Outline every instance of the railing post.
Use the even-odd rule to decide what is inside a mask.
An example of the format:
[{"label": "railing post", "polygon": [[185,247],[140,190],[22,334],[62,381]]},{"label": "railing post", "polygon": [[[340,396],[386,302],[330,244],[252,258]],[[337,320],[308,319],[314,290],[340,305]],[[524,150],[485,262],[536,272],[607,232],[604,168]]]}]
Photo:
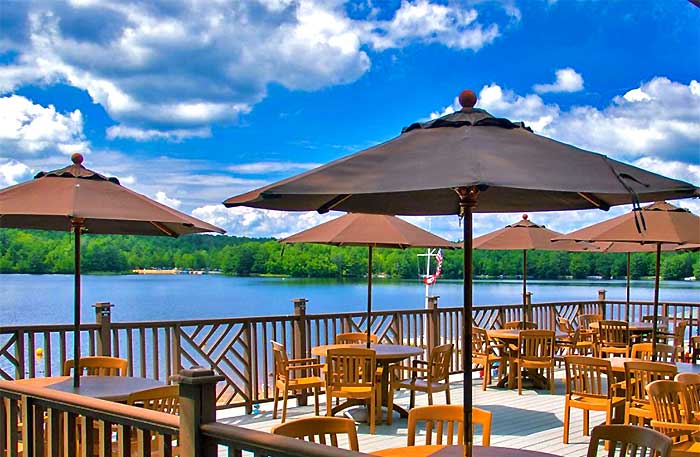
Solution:
[{"label": "railing post", "polygon": [[[25,379],[25,358],[28,354],[25,354],[25,332],[21,330],[17,330],[15,334],[16,335],[15,348],[15,357],[17,361],[16,374],[15,379]],[[33,363],[34,354],[31,354],[29,358],[29,362]]]},{"label": "railing post", "polygon": [[605,318],[606,320],[606,290],[604,289],[599,289],[598,292],[598,298],[599,312],[604,320]]},{"label": "railing post", "polygon": [[179,438],[181,450],[180,455],[195,457],[217,457],[217,445],[204,439],[201,433],[201,425],[216,421],[216,384],[225,378],[215,375],[213,370],[201,367],[193,367],[182,371],[175,379],[179,383],[180,393],[180,413]]},{"label": "railing post", "polygon": [[439,296],[429,296],[427,303],[427,326],[426,324],[428,353],[432,351],[434,347],[440,345],[439,336],[440,335],[439,328],[439,321],[438,302]]},{"label": "railing post", "polygon": [[532,303],[532,292],[526,292],[525,297],[526,313],[525,320],[532,322],[534,322],[533,316]]},{"label": "railing post", "polygon": [[[306,307],[308,300],[304,298],[297,298],[293,300],[294,308],[294,316],[299,318],[293,321],[293,333],[294,337],[293,346],[293,358],[303,358],[307,357],[306,338]],[[306,406],[308,393],[306,390],[302,390],[297,400],[299,406]]]},{"label": "railing post", "polygon": [[97,354],[101,356],[111,356],[111,309],[114,305],[108,302],[98,302],[93,305],[95,309],[95,316],[96,322],[100,327],[97,340]]}]

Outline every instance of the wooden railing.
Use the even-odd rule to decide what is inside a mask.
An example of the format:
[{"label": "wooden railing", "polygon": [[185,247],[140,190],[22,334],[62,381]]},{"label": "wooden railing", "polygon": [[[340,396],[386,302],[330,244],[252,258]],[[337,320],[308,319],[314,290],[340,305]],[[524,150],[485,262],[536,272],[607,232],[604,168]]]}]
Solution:
[{"label": "wooden railing", "polygon": [[[292,315],[220,319],[120,323],[111,321],[110,304],[97,304],[95,323],[82,325],[83,354],[120,356],[129,361],[129,374],[166,381],[185,366],[199,365],[211,367],[224,378],[217,391],[218,407],[246,406],[249,412],[254,404],[272,400],[272,386],[273,362],[268,340],[275,340],[285,345],[291,357],[307,357],[312,346],[333,343],[336,333],[351,331],[366,331],[366,315],[361,312],[306,315],[306,299],[296,299]],[[70,325],[0,326],[0,379],[7,379],[59,375],[65,358],[71,358],[72,334]],[[378,311],[372,314],[371,327],[382,343],[408,344],[425,348],[426,352],[436,345],[449,342],[456,346],[451,368],[453,372],[461,371],[461,331],[462,307],[440,308],[436,297],[431,299],[428,309],[412,310]],[[602,290],[597,300],[530,304],[530,317],[540,328],[554,329],[556,316],[568,317],[575,324],[575,316],[582,313],[599,313],[608,318],[624,318],[625,302],[607,300]],[[521,320],[522,304],[476,306],[473,313],[474,325],[488,329],[502,327],[506,321]],[[662,313],[674,319],[684,319],[688,324],[686,336],[700,334],[700,303],[662,303]],[[631,320],[639,320],[642,315],[651,314],[651,302],[635,302],[631,304]],[[41,348],[43,352],[39,358],[36,351]]]},{"label": "wooden railing", "polygon": [[216,457],[221,450],[231,457],[253,456],[258,457],[360,457],[364,454],[243,428],[237,426],[216,422],[216,385],[222,378],[209,369],[197,367],[182,371],[175,379],[180,385],[180,416],[173,415],[58,391],[24,382],[0,381],[0,456],[7,457],[29,456],[61,456],[68,457],[93,455],[123,457],[179,456],[198,457]]}]

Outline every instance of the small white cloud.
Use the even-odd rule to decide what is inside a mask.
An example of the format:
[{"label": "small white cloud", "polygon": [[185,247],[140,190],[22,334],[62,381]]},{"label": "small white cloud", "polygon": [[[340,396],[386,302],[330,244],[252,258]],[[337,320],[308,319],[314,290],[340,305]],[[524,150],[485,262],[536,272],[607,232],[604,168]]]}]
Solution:
[{"label": "small white cloud", "polygon": [[503,90],[497,83],[482,87],[477,101],[478,106],[486,109],[496,116],[502,116],[518,121],[523,121],[536,131],[542,131],[559,116],[559,107],[555,104],[549,105],[544,103],[541,97],[535,94],[529,94],[525,96],[520,96],[509,90]]},{"label": "small white cloud", "polygon": [[195,138],[206,138],[211,137],[211,129],[208,127],[185,129],[174,129],[168,130],[146,129],[118,125],[107,128],[106,135],[109,140],[120,138],[127,138],[143,142],[147,141],[160,140],[180,142],[186,139]]},{"label": "small white cloud", "polygon": [[227,170],[238,173],[245,174],[260,174],[308,170],[319,166],[322,164],[315,163],[293,162],[274,162],[259,162],[235,165],[227,167]]},{"label": "small white cloud", "polygon": [[23,163],[13,160],[11,160],[0,164],[0,189],[9,186],[14,185],[31,177],[31,169]]},{"label": "small white cloud", "polygon": [[584,84],[582,76],[572,68],[564,68],[556,71],[556,81],[551,84],[537,84],[533,86],[534,90],[539,93],[560,92],[573,92],[582,91]]},{"label": "small white cloud", "polygon": [[65,154],[77,152],[85,153],[88,149],[88,144],[83,134],[83,120],[82,113],[78,110],[64,114],[58,113],[53,105],[46,107],[34,103],[23,96],[12,95],[7,97],[0,97],[0,147],[4,154],[11,154],[15,157],[23,157],[35,155],[46,151],[57,150]]},{"label": "small white cloud", "polygon": [[177,209],[182,205],[182,201],[178,199],[168,197],[166,193],[162,191],[158,191],[155,195],[155,200],[158,202],[170,207]]}]

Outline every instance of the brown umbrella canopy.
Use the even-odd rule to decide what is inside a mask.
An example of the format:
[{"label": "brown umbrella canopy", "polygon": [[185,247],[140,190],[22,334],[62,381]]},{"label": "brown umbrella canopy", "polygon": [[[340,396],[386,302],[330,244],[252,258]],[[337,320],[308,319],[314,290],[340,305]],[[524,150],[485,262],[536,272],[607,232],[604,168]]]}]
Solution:
[{"label": "brown umbrella canopy", "polygon": [[[225,206],[244,206],[283,210],[316,210],[322,213],[332,209],[350,212],[414,215],[460,214],[463,218],[465,247],[464,264],[464,330],[462,336],[465,386],[469,385],[468,367],[471,362],[472,261],[472,212],[544,211],[595,208],[605,209],[618,204],[695,196],[699,190],[691,184],[671,179],[535,134],[521,123],[495,118],[483,110],[474,108],[476,97],[472,91],[464,91],[460,96],[462,110],[423,124],[413,124],[392,140],[310,171],[227,200]],[[471,454],[471,390],[464,388],[466,451]]]},{"label": "brown umbrella canopy", "polygon": [[660,255],[663,247],[667,244],[681,245],[700,243],[700,217],[693,214],[688,210],[660,201],[611,219],[570,233],[559,239],[566,240],[597,241],[608,242],[636,243],[645,247],[653,246],[656,253],[655,286],[654,291],[654,324],[651,343],[656,344],[656,319],[658,315],[660,264]]},{"label": "brown umbrella canopy", "polygon": [[372,298],[372,247],[404,248],[411,247],[425,247],[455,249],[459,246],[394,216],[354,213],[342,216],[291,236],[279,241],[283,243],[315,243],[339,246],[368,246],[368,268],[367,321],[367,347],[370,347]]},{"label": "brown umbrella canopy", "polygon": [[[74,332],[74,360],[77,368],[80,356],[80,318],[81,296],[80,267],[80,239],[82,232],[101,234],[159,235],[176,237],[185,234],[204,232],[225,233],[222,229],[168,207],[121,186],[116,178],[108,178],[82,166],[83,158],[79,153],[71,157],[73,164],[59,170],[38,173],[33,180],[0,190],[0,227],[72,231],[75,237]],[[74,386],[79,386],[80,370],[74,369]]]}]

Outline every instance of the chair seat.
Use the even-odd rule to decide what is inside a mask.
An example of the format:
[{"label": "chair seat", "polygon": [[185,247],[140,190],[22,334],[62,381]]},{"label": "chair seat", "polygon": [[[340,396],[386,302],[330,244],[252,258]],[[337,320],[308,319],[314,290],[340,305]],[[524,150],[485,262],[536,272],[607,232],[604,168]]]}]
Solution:
[{"label": "chair seat", "polygon": [[569,400],[569,404],[573,407],[577,407],[581,408],[604,411],[608,409],[608,407],[612,408],[624,404],[626,400],[624,397],[614,397],[610,400],[604,398],[576,397],[572,396]]},{"label": "chair seat", "polygon": [[408,379],[402,380],[394,384],[395,388],[410,388],[420,390],[428,390],[429,386],[433,391],[442,390],[449,388],[449,384],[445,383],[435,382],[428,383],[426,379],[417,378],[415,379]]},{"label": "chair seat", "polygon": [[363,386],[357,387],[351,387],[343,387],[340,389],[333,390],[330,394],[334,397],[341,397],[348,398],[363,399],[370,398],[372,392],[372,388]]},{"label": "chair seat", "polygon": [[692,441],[685,441],[678,443],[674,444],[671,454],[671,457],[697,457],[700,453],[700,442]]},{"label": "chair seat", "polygon": [[289,380],[289,384],[288,384],[290,388],[321,387],[325,387],[325,381],[321,377],[313,376],[308,377],[294,378]]},{"label": "chair seat", "polygon": [[653,419],[653,414],[650,405],[646,405],[641,403],[636,403],[636,404],[629,406],[629,414],[633,416],[644,418]]},{"label": "chair seat", "polygon": [[553,360],[545,361],[534,360],[520,359],[515,359],[515,361],[520,367],[525,368],[550,368],[553,364]]}]

